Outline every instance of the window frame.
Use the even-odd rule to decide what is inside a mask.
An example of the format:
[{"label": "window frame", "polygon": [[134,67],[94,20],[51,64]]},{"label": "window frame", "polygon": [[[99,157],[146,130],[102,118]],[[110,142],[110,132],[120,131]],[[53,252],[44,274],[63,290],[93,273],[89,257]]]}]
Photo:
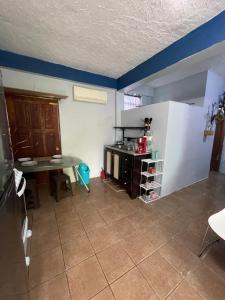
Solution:
[{"label": "window frame", "polygon": [[[140,95],[135,95],[137,94],[134,95],[126,93],[124,93],[124,107],[123,105],[124,110],[127,110],[135,108],[142,106],[142,96]],[[126,97],[130,97],[137,98],[139,99],[139,103],[134,103],[127,101],[127,104],[125,98]]]}]

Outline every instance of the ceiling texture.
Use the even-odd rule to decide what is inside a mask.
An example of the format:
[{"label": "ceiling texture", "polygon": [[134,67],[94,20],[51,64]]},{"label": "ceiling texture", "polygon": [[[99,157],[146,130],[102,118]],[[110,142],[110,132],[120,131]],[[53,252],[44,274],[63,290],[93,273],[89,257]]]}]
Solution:
[{"label": "ceiling texture", "polygon": [[32,57],[107,76],[117,78],[168,46],[191,31],[215,16],[225,8],[225,0],[104,0],[20,0],[0,0],[0,49],[6,50]]}]

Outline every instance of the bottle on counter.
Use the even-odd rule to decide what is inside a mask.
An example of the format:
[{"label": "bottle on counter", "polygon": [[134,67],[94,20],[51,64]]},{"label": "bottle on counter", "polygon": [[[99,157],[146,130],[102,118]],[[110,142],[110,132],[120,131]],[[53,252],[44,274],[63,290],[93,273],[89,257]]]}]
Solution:
[{"label": "bottle on counter", "polygon": [[146,150],[148,152],[152,152],[153,142],[153,137],[152,130],[149,130],[145,132],[145,136],[147,141],[147,145]]}]

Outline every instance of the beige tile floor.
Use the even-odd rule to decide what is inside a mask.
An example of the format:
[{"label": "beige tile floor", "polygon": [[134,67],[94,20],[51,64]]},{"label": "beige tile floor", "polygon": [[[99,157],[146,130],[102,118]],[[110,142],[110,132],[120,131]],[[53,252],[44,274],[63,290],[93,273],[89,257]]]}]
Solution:
[{"label": "beige tile floor", "polygon": [[197,255],[199,251],[203,235],[206,228],[208,216],[225,207],[225,176],[213,172],[209,179],[193,185],[160,200],[150,205],[146,205],[137,199],[131,200],[126,193],[116,193],[98,179],[92,180],[90,195],[74,184],[74,197],[64,199],[57,203],[49,196],[47,187],[40,188],[41,207],[31,213],[33,236],[31,240],[31,264],[29,270],[29,280],[32,300],[64,300],[68,299],[81,300],[93,299],[98,300],[143,300],[159,299],[180,300],[219,300],[225,299],[225,246],[221,241],[213,247],[203,258],[199,259]]}]

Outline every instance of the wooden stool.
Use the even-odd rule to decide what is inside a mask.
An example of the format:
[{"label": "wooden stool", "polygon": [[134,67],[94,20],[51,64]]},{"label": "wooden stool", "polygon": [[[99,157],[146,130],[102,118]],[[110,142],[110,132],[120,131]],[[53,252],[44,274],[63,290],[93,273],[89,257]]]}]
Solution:
[{"label": "wooden stool", "polygon": [[26,183],[25,196],[27,209],[35,209],[40,207],[39,195],[36,180],[34,179],[26,179]]},{"label": "wooden stool", "polygon": [[52,176],[53,189],[52,192],[57,202],[62,198],[73,195],[71,181],[69,176],[65,174],[59,174]]}]

